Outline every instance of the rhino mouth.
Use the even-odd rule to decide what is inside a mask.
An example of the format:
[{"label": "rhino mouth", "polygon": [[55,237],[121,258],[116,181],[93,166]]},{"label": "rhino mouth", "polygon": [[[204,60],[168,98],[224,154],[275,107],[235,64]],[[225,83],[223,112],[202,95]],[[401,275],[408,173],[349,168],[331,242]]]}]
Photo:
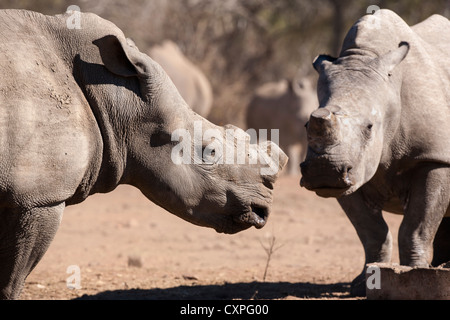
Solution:
[{"label": "rhino mouth", "polygon": [[347,192],[351,187],[349,186],[350,187],[342,188],[323,187],[313,188],[308,188],[308,190],[315,192],[317,195],[323,198],[338,198],[346,194]]},{"label": "rhino mouth", "polygon": [[247,207],[244,212],[230,217],[231,219],[226,223],[214,228],[218,233],[234,234],[247,229],[253,226],[257,229],[263,228],[267,222],[269,214],[269,208],[264,205],[252,204]]},{"label": "rhino mouth", "polygon": [[234,217],[234,222],[244,229],[254,226],[255,228],[260,229],[264,227],[267,221],[269,215],[269,211],[268,207],[260,205],[255,204],[251,204],[246,212],[238,216]]},{"label": "rhino mouth", "polygon": [[301,165],[302,177],[300,181],[300,186],[314,192],[319,196],[327,198],[332,197],[337,198],[347,193],[355,184],[353,178],[352,166],[346,165],[337,168],[333,167],[330,171],[330,167],[322,164],[312,166],[304,161]]},{"label": "rhino mouth", "polygon": [[[300,186],[305,188],[316,193],[318,196],[326,198],[332,197],[337,198],[343,195],[353,186],[353,182],[347,176],[342,180],[338,180],[334,185],[310,183],[308,180],[302,177],[300,181]],[[319,180],[318,178],[314,180]]]}]

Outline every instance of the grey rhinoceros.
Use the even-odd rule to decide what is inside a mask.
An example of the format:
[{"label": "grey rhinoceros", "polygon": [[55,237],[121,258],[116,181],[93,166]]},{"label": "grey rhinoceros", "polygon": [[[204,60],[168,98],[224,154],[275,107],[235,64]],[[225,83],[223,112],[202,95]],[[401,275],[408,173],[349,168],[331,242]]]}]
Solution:
[{"label": "grey rhinoceros", "polygon": [[310,80],[306,77],[297,77],[291,80],[284,79],[280,81],[267,83],[258,88],[250,101],[246,111],[246,124],[248,129],[253,129],[257,130],[264,129],[279,129],[279,145],[283,151],[289,155],[290,161],[289,170],[284,171],[293,174],[299,174],[298,163],[306,156],[307,143],[306,134],[304,127],[311,113],[318,105],[317,96]]},{"label": "grey rhinoceros", "polygon": [[160,65],[169,76],[175,85],[182,97],[193,110],[203,117],[207,117],[210,113],[213,102],[213,93],[211,85],[205,74],[184,55],[176,44],[170,40],[166,40],[159,45],[152,46],[149,51],[149,56]]},{"label": "grey rhinoceros", "polygon": [[[271,209],[273,186],[277,172],[285,165],[288,157],[274,144],[258,145],[249,143],[249,136],[232,126],[218,127],[204,119],[189,108],[161,67],[129,41],[115,25],[93,14],[79,13],[79,29],[69,23],[75,12],[54,16],[46,16],[31,11],[5,10],[0,12],[0,68],[2,76],[0,88],[0,298],[17,298],[29,273],[45,253],[57,230],[66,206],[80,203],[92,194],[110,192],[120,184],[128,184],[139,188],[148,199],[172,213],[194,224],[214,228],[217,232],[236,233],[252,226],[263,227]],[[247,161],[231,164],[220,161],[218,145],[212,143],[231,131],[236,133],[232,139],[223,140],[230,153],[237,146],[245,146]],[[172,134],[178,130],[199,136],[192,155],[193,162],[180,162],[176,156],[191,154],[191,149],[179,148],[181,140]],[[258,157],[264,160],[250,161],[250,157]],[[198,128],[209,132],[206,138]]]},{"label": "grey rhinoceros", "polygon": [[[389,262],[391,258],[392,237],[382,216],[382,210],[404,215],[398,235],[400,264],[412,266],[422,266],[437,265],[450,259],[450,212],[449,207],[450,193],[450,21],[444,17],[435,15],[410,28],[394,11],[381,10],[372,15],[363,16],[350,30],[345,38],[340,56],[336,58],[324,55],[318,56],[312,65],[319,71],[318,92],[320,107],[312,113],[307,128],[309,146],[306,160],[301,165],[302,176],[301,185],[323,197],[336,197],[355,228],[364,248],[366,263],[377,262]],[[352,290],[356,295],[365,293],[364,271],[352,282]]]}]

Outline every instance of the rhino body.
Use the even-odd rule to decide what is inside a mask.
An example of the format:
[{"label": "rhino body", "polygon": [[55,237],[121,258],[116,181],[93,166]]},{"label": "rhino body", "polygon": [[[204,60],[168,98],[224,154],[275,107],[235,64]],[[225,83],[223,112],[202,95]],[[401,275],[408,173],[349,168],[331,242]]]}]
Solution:
[{"label": "rhino body", "polygon": [[179,47],[169,39],[160,44],[153,46],[149,51],[149,56],[155,61],[162,66],[173,82],[181,95],[189,106],[196,112],[203,117],[207,117],[210,113],[213,102],[213,93],[211,85],[208,79],[202,71],[184,56]]},{"label": "rhino body", "polygon": [[[301,165],[303,186],[323,197],[336,197],[354,226],[364,247],[366,263],[377,262],[389,262],[391,258],[392,237],[382,216],[382,210],[404,215],[399,231],[399,252],[401,264],[421,267],[440,264],[450,260],[449,206],[450,198],[450,73],[450,21],[443,16],[434,15],[422,22],[411,27],[392,11],[380,10],[374,14],[363,17],[351,28],[344,41],[342,50],[338,58],[322,55],[316,58],[313,65],[319,73],[318,94],[320,107],[312,113],[307,128],[309,146],[306,160]],[[365,293],[364,271],[352,284],[353,294]]]},{"label": "rhino body", "polygon": [[[245,143],[249,154],[261,155],[263,147],[248,144],[249,137],[243,131],[231,126],[217,127],[191,110],[161,67],[129,41],[115,25],[93,14],[80,13],[80,29],[68,27],[67,21],[72,15],[45,16],[34,12],[18,10],[1,10],[0,15],[0,68],[2,76],[0,83],[0,298],[18,298],[27,276],[44,254],[56,233],[66,206],[79,203],[92,194],[111,192],[121,183],[138,187],[147,198],[175,215],[197,225],[214,228],[219,232],[236,233],[252,226],[263,227],[271,208],[273,184],[277,174],[262,174],[261,168],[267,165],[281,169],[287,161],[286,156],[273,144],[266,144],[272,156],[265,152],[266,163],[221,164],[214,155],[213,144],[200,138],[200,162],[176,164],[173,160],[173,151],[179,142],[173,139],[173,132],[180,128],[193,135],[196,124],[201,124],[204,130],[211,129],[225,136],[225,129],[233,128],[238,133],[234,141],[226,141],[231,149],[238,143]],[[203,155],[209,155],[208,161],[204,161]]]},{"label": "rhino body", "polygon": [[308,120],[311,113],[318,105],[317,96],[311,82],[307,78],[288,80],[282,80],[278,82],[270,82],[263,85],[257,89],[247,108],[246,123],[248,129],[255,129],[258,133],[260,129],[279,129],[279,146],[289,155],[290,163],[288,173],[295,174],[299,174],[298,163],[305,158],[307,147],[307,141],[304,126]]}]

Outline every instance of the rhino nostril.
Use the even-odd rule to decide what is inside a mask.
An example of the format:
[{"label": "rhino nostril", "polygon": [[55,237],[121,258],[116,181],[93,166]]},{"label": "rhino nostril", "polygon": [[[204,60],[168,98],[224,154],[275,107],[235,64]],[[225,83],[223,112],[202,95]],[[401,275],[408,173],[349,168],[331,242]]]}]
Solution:
[{"label": "rhino nostril", "polygon": [[266,223],[269,214],[267,208],[252,204],[250,207],[253,214],[252,219],[251,217],[252,223],[258,229],[263,227]]},{"label": "rhino nostril", "polygon": [[269,179],[264,179],[263,182],[262,182],[265,187],[271,190],[273,190],[274,189],[273,184],[273,182],[268,180]]},{"label": "rhino nostril", "polygon": [[253,212],[259,216],[260,218],[265,219],[267,218],[267,209],[265,208],[254,205],[251,206],[252,212]]},{"label": "rhino nostril", "polygon": [[349,186],[353,185],[353,182],[350,177],[351,169],[352,171],[352,166],[347,166],[343,168],[343,180],[346,185]]}]

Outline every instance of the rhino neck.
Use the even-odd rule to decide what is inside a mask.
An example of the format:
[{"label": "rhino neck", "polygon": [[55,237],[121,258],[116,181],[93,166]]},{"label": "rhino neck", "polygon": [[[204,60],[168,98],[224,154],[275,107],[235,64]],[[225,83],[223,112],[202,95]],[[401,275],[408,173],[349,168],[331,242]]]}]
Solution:
[{"label": "rhino neck", "polygon": [[[101,66],[94,66],[79,60],[74,63],[74,71],[75,77],[87,100],[92,110],[101,133],[101,138],[103,145],[103,149],[99,174],[93,187],[91,193],[105,193],[113,190],[122,182],[127,163],[127,152],[128,130],[137,126],[133,125],[134,111],[140,110],[139,84],[131,79],[120,79],[109,72]],[[107,84],[103,79],[109,79]]]},{"label": "rhino neck", "polygon": [[92,101],[89,101],[90,105],[95,116],[101,133],[101,139],[103,143],[103,147],[101,161],[100,170],[94,185],[91,190],[91,194],[98,193],[106,193],[115,189],[121,181],[126,165],[126,148],[123,140],[108,114],[103,105],[99,105]]},{"label": "rhino neck", "polygon": [[110,192],[120,184],[126,167],[127,151],[126,143],[127,139],[127,129],[130,125],[132,111],[129,107],[139,101],[139,82],[135,79],[124,79],[110,73],[104,66],[97,46],[92,43],[107,34],[113,34],[122,35],[121,31],[113,24],[95,15],[82,13],[81,18],[82,29],[70,29],[66,27],[67,14],[53,17],[48,17],[49,29],[61,57],[66,62],[92,111],[100,133],[98,140],[102,148],[94,160],[100,168],[96,176],[92,178],[92,183],[89,194]]}]

